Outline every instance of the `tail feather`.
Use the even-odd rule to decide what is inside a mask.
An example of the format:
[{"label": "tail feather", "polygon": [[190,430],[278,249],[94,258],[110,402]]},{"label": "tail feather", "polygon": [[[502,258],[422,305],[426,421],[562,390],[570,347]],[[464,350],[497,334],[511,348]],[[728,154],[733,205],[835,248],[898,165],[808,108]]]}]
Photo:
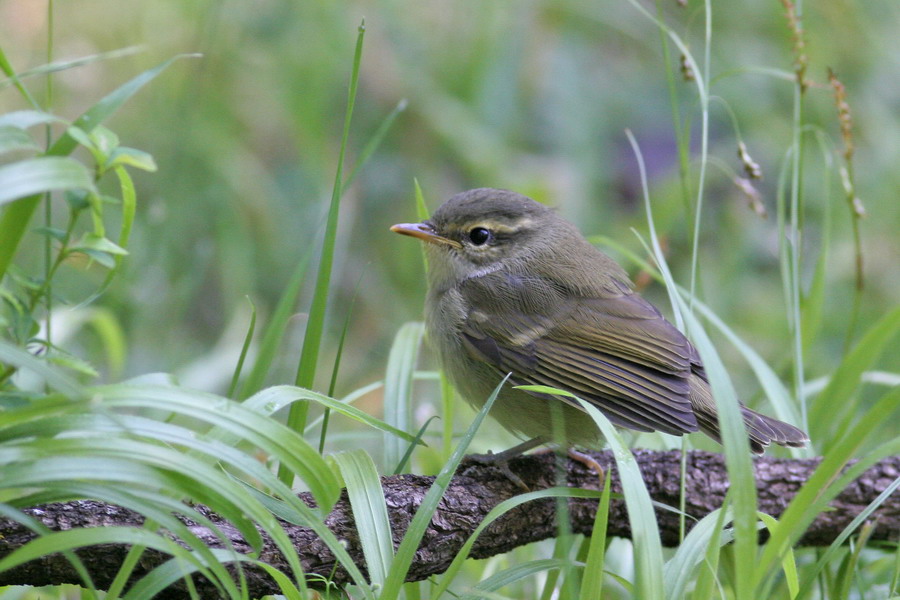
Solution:
[{"label": "tail feather", "polygon": [[[741,405],[741,410],[744,423],[748,433],[751,449],[754,454],[760,455],[764,453],[766,447],[773,443],[783,446],[800,448],[805,447],[810,438],[806,433],[792,425],[767,416]],[[715,405],[708,386],[705,382],[698,384],[698,377],[692,380],[691,393],[692,405],[700,430],[721,444],[721,439]]]},{"label": "tail feather", "polygon": [[756,412],[746,407],[742,407],[742,412],[745,424],[749,430],[755,430],[761,432],[765,432],[766,436],[760,436],[760,442],[767,436],[768,442],[784,446],[801,448],[806,446],[809,438],[805,432],[789,424]]},{"label": "tail feather", "polygon": [[[745,426],[747,430],[752,452],[758,455],[764,454],[766,447],[773,443],[782,446],[800,448],[805,447],[809,439],[803,431],[789,424],[761,414],[743,406],[741,410]],[[697,420],[701,431],[721,444],[721,439],[717,417],[713,414],[705,413],[698,415]]]}]

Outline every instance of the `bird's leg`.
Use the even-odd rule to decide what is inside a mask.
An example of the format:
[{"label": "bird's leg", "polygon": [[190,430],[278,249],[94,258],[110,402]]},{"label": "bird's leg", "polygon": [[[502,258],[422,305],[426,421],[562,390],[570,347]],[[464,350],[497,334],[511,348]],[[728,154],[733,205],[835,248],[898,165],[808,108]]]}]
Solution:
[{"label": "bird's leg", "polygon": [[536,437],[515,446],[504,451],[497,453],[489,452],[485,454],[477,454],[469,455],[464,458],[464,462],[476,463],[482,465],[495,467],[509,480],[525,491],[531,491],[529,487],[525,484],[519,476],[512,472],[509,466],[509,461],[540,445],[546,443],[545,439],[540,437]]},{"label": "bird's leg", "polygon": [[600,485],[598,489],[602,490],[605,478],[606,477],[604,468],[592,457],[573,448],[569,448],[567,451],[567,456],[571,459],[581,463],[591,470],[595,472],[599,478]]},{"label": "bird's leg", "polygon": [[[566,454],[570,459],[578,462],[584,465],[589,469],[596,473],[600,481],[600,485],[598,489],[602,489],[605,478],[605,469],[591,456],[572,447],[566,448]],[[561,456],[562,454],[560,446],[555,448],[547,448],[536,452],[535,454],[540,454],[550,452],[556,452]]]}]

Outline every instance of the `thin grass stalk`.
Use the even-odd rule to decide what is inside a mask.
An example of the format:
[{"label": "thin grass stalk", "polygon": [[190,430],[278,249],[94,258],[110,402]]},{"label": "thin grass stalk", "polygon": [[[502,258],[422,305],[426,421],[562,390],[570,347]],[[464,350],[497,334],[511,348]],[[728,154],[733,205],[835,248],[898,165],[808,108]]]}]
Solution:
[{"label": "thin grass stalk", "polygon": [[40,111],[40,105],[23,84],[19,76],[13,68],[5,54],[0,46],[0,68],[6,75],[22,96],[25,101],[35,110]]},{"label": "thin grass stalk", "polygon": [[449,458],[452,452],[455,409],[456,405],[454,395],[454,390],[446,374],[441,371],[439,383],[441,400],[442,430],[441,458],[442,462],[446,462]]},{"label": "thin grass stalk", "polygon": [[[48,347],[52,347],[52,317],[53,299],[51,278],[53,245],[50,236],[44,236],[44,270],[46,291],[44,297],[46,316],[45,323],[46,339]],[[48,0],[47,9],[48,26],[47,24],[46,61],[49,64],[53,62],[54,46],[54,0]],[[48,74],[45,80],[46,84],[46,92],[45,109],[48,113],[52,112],[54,89],[53,85],[54,79],[52,74]],[[52,225],[52,206],[50,192],[43,195],[45,227],[49,229]],[[51,146],[52,132],[52,126],[48,123],[45,127],[45,146],[48,150]]]},{"label": "thin grass stalk", "polygon": [[311,252],[307,250],[297,263],[284,288],[273,313],[263,333],[256,358],[250,372],[241,386],[238,396],[238,400],[244,400],[262,389],[267,373],[274,360],[298,296],[302,287]]},{"label": "thin grass stalk", "polygon": [[406,109],[408,103],[406,99],[401,99],[395,107],[382,122],[372,137],[363,149],[353,168],[342,185],[345,190],[355,179],[360,170],[365,166],[372,154],[377,150],[397,116]]},{"label": "thin grass stalk", "polygon": [[694,209],[694,227],[692,243],[689,310],[693,310],[693,303],[696,293],[699,259],[699,242],[703,205],[703,197],[708,159],[709,117],[709,98],[710,56],[712,29],[711,5],[710,0],[705,0],[704,5],[705,22],[704,37],[704,68],[702,76],[695,71],[695,77],[700,95],[701,127],[701,140],[700,167],[697,186],[697,200]]},{"label": "thin grass stalk", "polygon": [[[135,567],[147,548],[143,545],[137,544],[130,547],[113,581],[108,587],[106,591],[106,597],[112,599],[118,598],[121,594],[132,575]],[[148,531],[153,532],[159,528],[159,524],[151,519],[147,519],[144,523],[143,528]]]},{"label": "thin grass stalk", "polygon": [[251,317],[247,332],[244,339],[239,356],[228,390],[227,397],[231,399],[235,399],[234,395],[237,390],[237,387],[243,367],[255,330],[257,313],[255,305],[250,297],[246,296],[251,308]]},{"label": "thin grass stalk", "polygon": [[[314,384],[319,352],[323,333],[337,234],[337,229],[340,201],[343,191],[343,166],[358,83],[365,29],[364,19],[358,28],[358,32],[351,75],[342,136],[322,250],[313,298],[295,380],[297,387],[312,388]],[[306,425],[309,407],[308,402],[298,402],[291,406],[287,421],[288,427],[302,434]],[[279,477],[287,484],[292,477],[291,472],[282,465],[279,469]]]},{"label": "thin grass stalk", "polygon": [[800,272],[802,245],[801,205],[802,201],[802,171],[803,139],[802,133],[803,97],[801,85],[798,83],[795,88],[794,101],[793,134],[791,161],[790,214],[790,228],[791,240],[788,245],[789,251],[790,313],[792,326],[792,350],[794,362],[793,375],[794,392],[800,403],[803,427],[808,427],[807,403],[804,391],[804,368],[801,319],[800,313],[801,295]]},{"label": "thin grass stalk", "polygon": [[[359,291],[361,282],[365,272],[360,276],[355,287],[355,291],[348,308],[341,334],[339,340],[327,394],[330,397],[334,397],[334,393],[337,383],[337,379],[344,347],[352,313]],[[329,408],[325,408],[323,416],[318,449],[320,454],[323,453],[327,434],[331,411]]]},{"label": "thin grass stalk", "polygon": [[788,23],[794,37],[795,71],[792,129],[790,199],[790,241],[788,245],[789,295],[790,300],[788,308],[792,325],[793,390],[801,403],[801,415],[803,427],[808,427],[807,412],[807,404],[804,391],[804,368],[801,311],[801,302],[802,292],[800,280],[800,272],[802,261],[803,233],[803,197],[802,192],[804,147],[803,124],[803,99],[808,85],[805,77],[806,65],[808,60],[804,52],[804,44],[802,28],[802,0],[782,0],[786,10]]},{"label": "thin grass stalk", "polygon": [[[685,212],[689,214],[691,210],[692,198],[689,179],[690,163],[689,138],[685,135],[680,110],[680,102],[675,74],[672,66],[672,62],[668,40],[664,29],[658,27],[662,47],[666,78],[669,94],[676,145],[678,152],[679,180]],[[656,4],[658,21],[663,22],[662,4],[660,0],[657,0]]]},{"label": "thin grass stalk", "polygon": [[[358,84],[365,30],[364,20],[359,27],[351,75],[343,129],[331,199],[326,224],[326,230],[315,287],[315,291],[295,381],[298,387],[311,387],[314,381],[323,328],[335,248],[337,224],[341,198],[343,191],[343,167]],[[290,422],[295,421],[301,410],[292,410]],[[291,427],[296,431],[302,431],[302,421],[300,427]]]}]

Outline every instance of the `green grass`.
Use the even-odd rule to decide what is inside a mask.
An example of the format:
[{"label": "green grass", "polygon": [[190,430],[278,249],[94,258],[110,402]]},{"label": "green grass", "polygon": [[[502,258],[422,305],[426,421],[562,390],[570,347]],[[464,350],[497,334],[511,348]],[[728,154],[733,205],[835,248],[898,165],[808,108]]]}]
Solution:
[{"label": "green grass", "polygon": [[[322,579],[307,578],[276,516],[317,529],[353,582],[330,597],[369,598],[892,598],[900,594],[900,555],[895,544],[873,544],[862,516],[827,550],[796,546],[806,527],[851,478],[882,457],[900,453],[891,425],[900,408],[896,261],[898,128],[882,83],[900,78],[896,62],[881,54],[896,35],[884,2],[796,7],[793,24],[780,5],[743,5],[538,2],[511,9],[501,4],[322,4],[184,6],[169,0],[130,7],[104,0],[92,8],[50,5],[45,39],[38,44],[30,9],[0,6],[0,305],[0,511],[43,533],[20,509],[37,502],[87,496],[131,508],[148,516],[146,526],[51,532],[0,560],[0,570],[33,557],[63,551],[82,576],[82,598],[101,597],[73,550],[85,544],[123,542],[134,544],[107,597],[147,598],[190,572],[204,573],[227,598],[246,598],[243,579],[231,580],[224,564],[264,565],[254,556],[206,548],[173,514],[208,524],[185,500],[205,503],[230,520],[256,549],[265,531],[289,557],[290,572],[271,572],[286,598],[309,598]],[[673,447],[673,440],[614,431],[600,414],[592,414],[615,452],[634,536],[629,542],[605,537],[606,510],[597,513],[594,538],[568,534],[480,562],[466,559],[478,533],[510,509],[538,498],[595,497],[607,507],[611,493],[558,488],[523,494],[496,507],[445,573],[418,584],[403,583],[419,541],[464,451],[509,446],[511,438],[458,400],[422,342],[423,261],[420,250],[387,232],[391,223],[422,219],[448,194],[475,186],[508,187],[555,205],[648,285],[644,292],[688,332],[703,357],[722,414],[723,448],[693,437],[685,445],[724,450],[732,484],[725,507],[696,523],[677,549],[662,548],[649,499],[627,446]],[[810,430],[810,450],[774,451],[786,457],[822,456],[820,467],[778,520],[757,513],[751,463],[737,413],[737,399]],[[439,475],[398,548],[394,548],[378,479],[400,467]],[[354,508],[369,582],[321,520],[343,484]],[[774,218],[764,222],[747,208],[733,179],[748,161],[734,156],[747,147],[763,170],[763,180],[749,180]],[[129,587],[125,584],[149,547],[174,557]],[[225,334],[250,296],[255,324],[238,337]],[[320,506],[310,510],[294,493],[309,490]],[[322,365],[334,365],[329,386],[322,386]],[[175,546],[162,530],[179,534],[188,547]],[[763,546],[754,543],[760,526],[771,532]],[[846,89],[825,76],[832,66]],[[684,82],[680,58],[695,76]],[[859,220],[860,201],[872,218]]]}]

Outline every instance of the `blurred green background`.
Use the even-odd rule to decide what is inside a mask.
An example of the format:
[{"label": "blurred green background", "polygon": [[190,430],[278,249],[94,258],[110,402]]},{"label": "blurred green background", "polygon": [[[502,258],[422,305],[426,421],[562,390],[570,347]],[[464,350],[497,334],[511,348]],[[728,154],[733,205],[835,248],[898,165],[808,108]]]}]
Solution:
[{"label": "blurred green background", "polygon": [[[337,395],[382,377],[392,337],[404,321],[420,319],[425,283],[419,246],[387,231],[392,223],[414,220],[413,179],[418,178],[431,209],[455,192],[479,186],[512,188],[558,208],[588,235],[605,235],[644,256],[636,231],[647,234],[637,163],[623,132],[633,130],[647,163],[654,211],[677,281],[688,283],[691,223],[681,189],[666,60],[658,27],[626,1],[471,1],[401,2],[98,0],[54,3],[54,61],[137,46],[135,53],[55,74],[53,111],[72,119],[122,82],[178,53],[202,53],[202,57],[181,60],[143,90],[108,124],[126,144],[152,153],[160,167],[157,173],[136,173],[140,212],[124,273],[94,307],[106,308],[121,323],[128,349],[122,371],[110,370],[104,350],[87,329],[62,342],[100,366],[109,380],[157,371],[174,372],[184,384],[219,392],[226,389],[249,320],[249,295],[264,325],[296,264],[312,252],[306,287],[270,383],[293,382],[338,153],[357,27],[365,17],[366,31],[360,84],[348,147],[348,170],[389,113],[405,99],[406,107],[344,196],[320,388],[325,388],[338,338],[358,283]],[[793,133],[792,38],[780,1],[713,3],[709,153],[700,247],[700,296],[788,380],[790,337],[779,269],[776,194]],[[869,215],[862,223],[866,281],[857,335],[900,299],[900,35],[900,7],[892,0],[809,2],[803,16],[812,85],[804,102],[808,134],[805,159],[804,281],[810,281],[828,216],[832,222],[824,319],[806,360],[808,378],[829,375],[843,352],[853,298],[854,257],[849,214],[837,171],[842,145],[827,66],[845,83],[854,121],[856,191]],[[0,42],[18,72],[47,62],[47,3],[35,0],[0,0]],[[669,0],[646,6],[665,20],[702,58],[704,29],[702,5],[693,0],[683,7]],[[758,218],[732,179],[741,172],[734,123],[765,177],[757,186],[770,217]],[[690,181],[697,181],[700,115],[695,84],[679,77],[679,51],[670,46],[680,111],[692,128]],[[743,398],[753,399],[759,392],[748,370],[726,344],[720,345]],[[75,304],[89,293],[84,272],[73,270],[56,292]],[[42,239],[33,235],[16,261],[25,268],[40,264]],[[9,86],[0,91],[0,113],[25,106]],[[668,313],[664,288],[652,282],[643,292]],[[57,336],[75,315],[61,310]],[[39,98],[45,82],[34,78],[28,82]],[[362,408],[379,413],[377,393]],[[885,368],[900,369],[900,357],[888,356]],[[95,284],[105,274],[94,268]]]}]

